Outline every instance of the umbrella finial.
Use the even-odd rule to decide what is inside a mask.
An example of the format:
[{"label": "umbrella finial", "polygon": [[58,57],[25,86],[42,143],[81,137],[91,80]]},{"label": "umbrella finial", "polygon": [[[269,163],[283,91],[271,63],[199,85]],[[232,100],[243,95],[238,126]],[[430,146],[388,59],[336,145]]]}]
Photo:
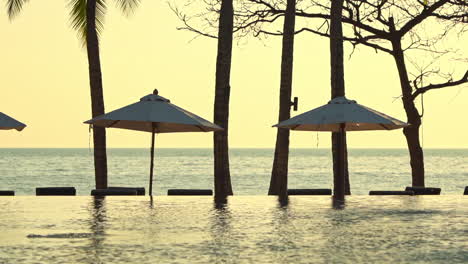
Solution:
[{"label": "umbrella finial", "polygon": [[153,93],[154,95],[158,95],[158,89],[154,89]]}]

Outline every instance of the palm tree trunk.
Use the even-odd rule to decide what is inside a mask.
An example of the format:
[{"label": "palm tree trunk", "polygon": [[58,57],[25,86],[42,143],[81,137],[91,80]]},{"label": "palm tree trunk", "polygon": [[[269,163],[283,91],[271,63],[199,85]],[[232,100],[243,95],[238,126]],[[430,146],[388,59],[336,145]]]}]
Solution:
[{"label": "palm tree trunk", "polygon": [[407,143],[410,156],[410,162],[412,173],[412,186],[417,187],[425,187],[424,157],[422,148],[419,139],[419,128],[421,124],[421,118],[412,98],[412,91],[404,59],[404,54],[401,45],[401,39],[396,39],[392,40],[393,54],[398,71],[402,91],[402,98],[403,104],[410,126],[404,128],[403,132],[406,138]]},{"label": "palm tree trunk", "polygon": [[214,104],[214,123],[224,128],[224,131],[214,132],[214,176],[215,198],[220,199],[224,199],[227,195],[233,195],[230,177],[229,162],[228,131],[229,108],[230,86],[230,78],[233,32],[233,0],[222,0],[219,21],[218,44],[216,71],[215,101]]},{"label": "palm tree trunk", "polygon": [[[333,98],[345,95],[344,72],[343,53],[343,45],[342,18],[343,0],[332,0],[330,18],[330,45],[331,67],[331,97]],[[340,200],[344,199],[346,181],[345,179],[347,174],[347,166],[344,167],[347,162],[347,156],[343,154],[346,153],[346,135],[343,131],[342,133],[332,133],[332,152],[333,158],[334,190],[334,197]],[[340,149],[345,151],[341,153]]]},{"label": "palm tree trunk", "polygon": [[[286,120],[290,118],[290,114],[292,87],[293,61],[294,40],[295,20],[295,0],[287,0],[287,5],[285,15],[283,30],[281,66],[280,96],[279,105],[279,122]],[[276,195],[287,196],[288,172],[289,140],[289,129],[279,128],[278,127],[273,165],[269,190],[268,195]]]},{"label": "palm tree trunk", "polygon": [[[97,35],[95,18],[96,14],[96,0],[88,0],[86,7],[86,43],[89,67],[89,75],[91,95],[92,117],[95,117],[104,114],[104,104],[101,71],[99,49],[99,44]],[[95,181],[97,190],[107,188],[107,167],[106,144],[106,137],[105,128],[97,127],[93,127],[94,158],[95,172]]]}]

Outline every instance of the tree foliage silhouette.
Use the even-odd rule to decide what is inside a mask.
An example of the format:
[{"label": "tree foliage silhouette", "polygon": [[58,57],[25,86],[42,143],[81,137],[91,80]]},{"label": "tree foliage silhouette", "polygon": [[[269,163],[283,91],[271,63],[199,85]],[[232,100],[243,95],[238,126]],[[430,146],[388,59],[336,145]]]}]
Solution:
[{"label": "tree foliage silhouette", "polygon": [[[416,99],[428,91],[438,89],[460,85],[468,82],[468,71],[457,78],[451,73],[440,70],[436,64],[445,55],[454,54],[452,50],[439,47],[438,43],[448,38],[451,32],[457,30],[459,35],[465,33],[468,25],[468,2],[460,0],[411,1],[400,0],[344,0],[342,22],[347,25],[343,39],[355,47],[362,45],[391,55],[394,59],[400,81],[401,97],[408,122],[412,125],[403,129],[409,152],[413,186],[425,186],[424,158],[419,135],[422,114],[416,106]],[[272,35],[281,36],[282,32],[275,31],[272,25],[280,18],[284,16],[286,11],[282,7],[283,0],[245,0],[235,15],[234,31],[240,36],[252,35],[258,37],[265,35]],[[315,22],[316,26],[305,26],[296,30],[296,34],[307,32],[313,33],[324,37],[330,37],[330,1],[317,0],[305,1],[300,0],[296,9],[296,18]],[[416,60],[409,58],[409,51],[419,51],[418,58],[432,56],[433,60],[425,65],[417,65]],[[190,20],[185,18],[183,30],[206,32],[210,25],[201,29],[196,28]],[[419,30],[428,19],[437,22],[438,28],[431,28],[432,35],[426,36],[427,30]],[[408,67],[407,61],[411,61],[414,70]],[[466,58],[457,58],[457,60],[466,61]],[[336,158],[334,158],[334,168],[336,168]],[[208,8],[212,13],[213,9]]]},{"label": "tree foliage silhouette", "polygon": [[[102,77],[99,47],[99,36],[104,27],[104,19],[107,9],[106,0],[70,0],[69,3],[72,28],[78,31],[82,43],[86,46],[89,66],[89,75],[91,98],[92,118],[96,117],[105,113],[103,91]],[[105,128],[97,127],[93,127],[94,156],[95,172],[95,183],[97,189],[107,188],[107,168],[106,137]],[[7,14],[11,20],[19,14],[27,0],[7,0]],[[141,0],[114,0],[117,6],[126,14],[130,14],[138,5]]]}]

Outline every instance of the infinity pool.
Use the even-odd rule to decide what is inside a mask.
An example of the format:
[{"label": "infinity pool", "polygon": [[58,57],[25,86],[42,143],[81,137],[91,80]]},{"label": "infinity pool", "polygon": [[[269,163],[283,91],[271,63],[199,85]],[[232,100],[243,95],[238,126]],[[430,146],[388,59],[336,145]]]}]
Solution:
[{"label": "infinity pool", "polygon": [[386,197],[350,196],[344,208],[333,209],[330,197],[290,197],[288,205],[281,206],[275,197],[259,196],[231,196],[226,206],[215,205],[211,197],[156,197],[152,200],[148,197],[108,197],[103,200],[85,196],[67,197],[0,197],[0,263],[211,263],[468,263],[468,196],[441,196]]}]

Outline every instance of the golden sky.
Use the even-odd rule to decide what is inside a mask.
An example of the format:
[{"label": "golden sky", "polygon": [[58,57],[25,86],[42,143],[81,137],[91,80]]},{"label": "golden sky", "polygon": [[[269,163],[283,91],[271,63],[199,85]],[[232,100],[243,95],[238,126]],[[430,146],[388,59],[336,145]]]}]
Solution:
[{"label": "golden sky", "polygon": [[[0,90],[0,110],[29,126],[22,131],[1,131],[0,147],[50,147],[55,148],[88,147],[89,141],[88,125],[81,123],[91,117],[86,51],[81,46],[76,33],[70,26],[69,11],[64,0],[44,1],[32,0],[24,8],[22,14],[10,23],[3,8],[0,14]],[[216,40],[201,37],[192,41],[194,34],[175,30],[181,24],[164,1],[143,1],[139,9],[129,18],[122,15],[109,0],[110,8],[106,18],[105,30],[101,38],[101,56],[106,112],[135,102],[155,88],[173,103],[212,121],[215,74]],[[277,131],[270,126],[277,123],[278,109],[281,38],[273,37],[263,42],[253,39],[236,44],[233,51],[230,118],[230,147],[273,148]],[[397,73],[392,58],[364,47],[358,48],[349,61],[350,47],[346,46],[345,74],[347,97],[406,122],[401,101],[393,99],[401,94]],[[425,97],[424,146],[432,148],[468,148],[468,127],[467,116],[468,86],[429,92]],[[299,112],[292,112],[293,116],[326,103],[330,96],[328,40],[308,34],[296,36],[293,95],[299,97]],[[405,148],[406,144],[402,131],[354,132],[348,134],[349,147],[362,148]],[[208,133],[160,134],[156,140],[156,147],[212,147],[212,134]],[[151,134],[142,132],[108,129],[108,147],[149,147]],[[317,147],[317,132],[292,132],[291,147]],[[461,39],[453,39],[445,44],[467,53],[468,40],[466,36]],[[330,133],[318,133],[319,147],[330,146]],[[447,71],[455,70],[455,63],[446,63]],[[460,69],[460,62],[456,74],[466,69]]]}]

